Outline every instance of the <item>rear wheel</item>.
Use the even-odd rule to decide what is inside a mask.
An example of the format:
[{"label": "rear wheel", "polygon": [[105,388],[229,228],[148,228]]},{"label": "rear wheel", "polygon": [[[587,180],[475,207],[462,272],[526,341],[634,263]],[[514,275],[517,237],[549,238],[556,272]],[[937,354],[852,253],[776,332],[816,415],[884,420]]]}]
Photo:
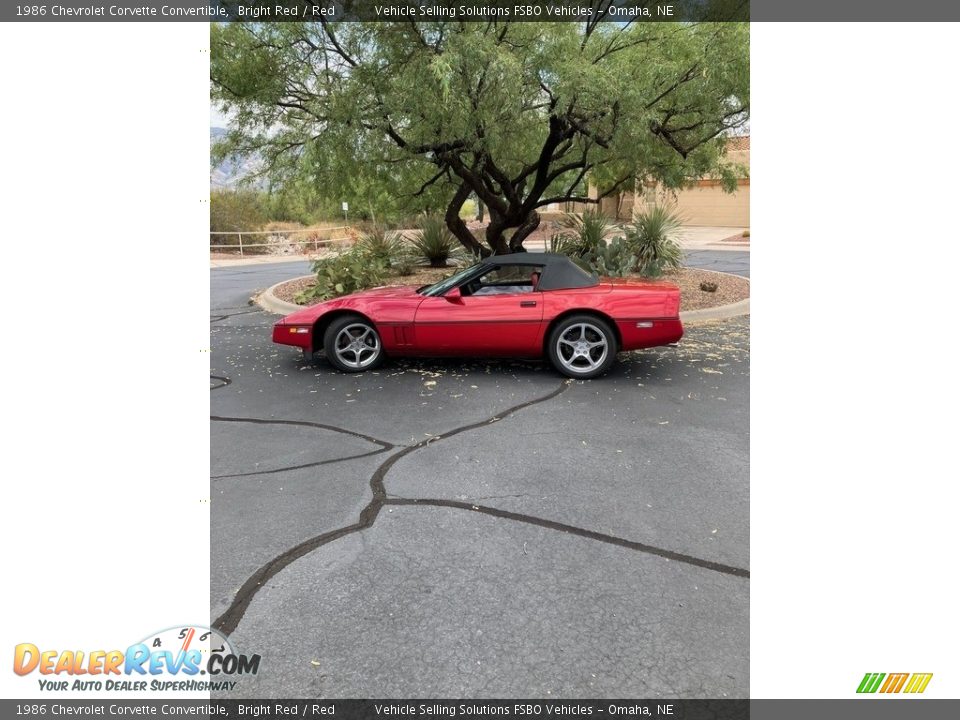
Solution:
[{"label": "rear wheel", "polygon": [[574,315],[561,321],[553,330],[548,341],[548,356],[555,368],[561,373],[571,378],[586,379],[597,377],[607,372],[615,360],[617,349],[616,336],[608,322],[592,315]]},{"label": "rear wheel", "polygon": [[383,362],[384,354],[380,338],[374,326],[366,319],[356,316],[347,316],[334,320],[328,327],[324,335],[324,349],[327,360],[338,369],[344,372],[359,372],[375,368]]}]

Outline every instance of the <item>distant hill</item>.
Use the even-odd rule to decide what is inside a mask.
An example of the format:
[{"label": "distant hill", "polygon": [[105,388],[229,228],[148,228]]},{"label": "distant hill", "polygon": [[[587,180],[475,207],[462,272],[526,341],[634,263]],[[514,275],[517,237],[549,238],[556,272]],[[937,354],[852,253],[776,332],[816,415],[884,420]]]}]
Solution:
[{"label": "distant hill", "polygon": [[[260,157],[255,155],[239,161],[228,159],[210,168],[210,185],[212,189],[232,189],[237,187],[241,180],[253,173],[260,167]],[[210,127],[210,143],[211,147],[228,133],[227,129],[219,127]]]}]

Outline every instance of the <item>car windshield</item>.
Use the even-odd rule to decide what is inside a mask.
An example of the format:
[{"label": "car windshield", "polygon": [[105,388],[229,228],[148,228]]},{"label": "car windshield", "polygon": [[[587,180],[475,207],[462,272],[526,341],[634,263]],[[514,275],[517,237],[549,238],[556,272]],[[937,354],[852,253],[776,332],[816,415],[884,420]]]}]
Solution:
[{"label": "car windshield", "polygon": [[425,296],[440,296],[459,284],[468,277],[476,272],[479,266],[479,262],[453,275],[434,284],[418,289],[418,293]]}]

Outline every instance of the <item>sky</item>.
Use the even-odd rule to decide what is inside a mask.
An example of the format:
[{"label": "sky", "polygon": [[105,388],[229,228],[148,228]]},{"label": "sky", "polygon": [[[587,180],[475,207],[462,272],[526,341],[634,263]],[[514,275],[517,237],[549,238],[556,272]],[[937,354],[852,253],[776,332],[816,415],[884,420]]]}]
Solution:
[{"label": "sky", "polygon": [[228,116],[222,113],[211,103],[210,110],[210,127],[221,127],[225,128],[228,127],[229,121]]}]

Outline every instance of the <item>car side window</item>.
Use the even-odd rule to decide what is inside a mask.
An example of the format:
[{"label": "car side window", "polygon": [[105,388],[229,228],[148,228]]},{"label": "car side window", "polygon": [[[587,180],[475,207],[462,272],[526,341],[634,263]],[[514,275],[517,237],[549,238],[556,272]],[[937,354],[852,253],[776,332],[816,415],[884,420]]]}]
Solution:
[{"label": "car side window", "polygon": [[494,267],[462,288],[465,294],[476,296],[484,296],[510,294],[530,293],[535,291],[544,266],[518,265],[503,265]]}]

